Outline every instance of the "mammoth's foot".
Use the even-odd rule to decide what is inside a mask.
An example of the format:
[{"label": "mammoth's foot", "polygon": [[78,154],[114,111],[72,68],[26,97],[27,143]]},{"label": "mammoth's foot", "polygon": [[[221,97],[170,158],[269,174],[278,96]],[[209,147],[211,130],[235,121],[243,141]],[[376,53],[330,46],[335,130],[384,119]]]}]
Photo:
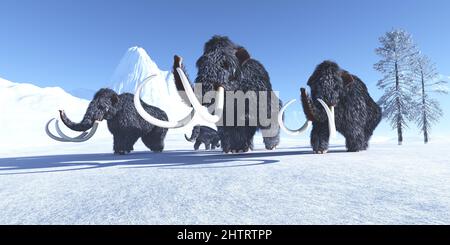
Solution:
[{"label": "mammoth's foot", "polygon": [[329,151],[327,150],[316,150],[318,151],[314,150],[314,153],[317,154],[325,154]]},{"label": "mammoth's foot", "polygon": [[235,154],[240,153],[245,153],[251,151],[251,149],[247,147],[246,148],[238,150],[230,150],[232,151],[228,150],[223,150],[224,153],[231,153]]},{"label": "mammoth's foot", "polygon": [[368,146],[368,141],[362,138],[358,137],[346,137],[346,144],[347,152],[357,152],[366,150]]},{"label": "mammoth's foot", "polygon": [[329,144],[329,136],[328,127],[327,123],[315,123],[317,122],[313,123],[313,127],[311,133],[311,146],[315,154],[324,154],[328,152]]},{"label": "mammoth's foot", "polygon": [[349,150],[351,149],[347,149],[347,152],[359,152],[363,150],[353,149]]},{"label": "mammoth's foot", "polygon": [[264,137],[263,142],[264,140],[265,148],[268,150],[272,150],[276,149],[276,148],[279,144],[280,140],[279,139],[279,135],[278,135],[274,137]]},{"label": "mammoth's foot", "polygon": [[119,155],[125,155],[131,153],[134,149],[133,147],[139,137],[139,135],[135,134],[127,133],[129,134],[124,133],[122,134],[113,134],[114,139],[113,142],[113,146],[114,154]]},{"label": "mammoth's foot", "polygon": [[132,152],[130,151],[132,150],[117,150],[119,151],[115,151],[114,154],[117,155],[126,155]]},{"label": "mammoth's foot", "polygon": [[224,153],[242,153],[247,152],[253,149],[253,137],[256,131],[256,127],[224,127],[221,131],[220,135],[221,139],[221,143],[222,149]]},{"label": "mammoth's foot", "polygon": [[240,141],[236,141],[236,139],[231,139],[231,141],[229,141],[225,140],[226,143],[222,143],[222,148],[224,153],[243,153],[248,152],[251,150],[253,150],[253,143],[251,139],[250,140]]}]

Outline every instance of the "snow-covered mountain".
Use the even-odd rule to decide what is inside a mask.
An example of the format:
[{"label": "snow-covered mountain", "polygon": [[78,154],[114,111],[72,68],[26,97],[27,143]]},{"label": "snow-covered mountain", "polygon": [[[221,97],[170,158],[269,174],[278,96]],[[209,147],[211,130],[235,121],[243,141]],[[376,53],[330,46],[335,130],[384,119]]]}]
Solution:
[{"label": "snow-covered mountain", "polygon": [[110,81],[110,87],[118,93],[130,92],[134,94],[137,87],[142,82],[148,77],[152,75],[156,75],[144,88],[141,96],[142,100],[149,104],[163,109],[168,115],[171,120],[179,119],[187,114],[190,109],[182,101],[177,91],[173,79],[172,72],[160,70],[155,62],[150,57],[144,49],[140,47],[133,47],[128,49],[116,69]]},{"label": "snow-covered mountain", "polygon": [[[58,87],[41,88],[31,84],[25,83],[15,83],[0,78],[0,154],[30,150],[33,148],[41,146],[61,146],[65,144],[50,139],[46,134],[44,128],[48,120],[58,116],[58,110],[63,109],[67,112],[68,116],[75,121],[81,121],[88,105],[89,101],[75,97]],[[102,123],[97,133],[91,141],[103,137],[111,137],[106,127],[106,123]],[[77,135],[77,133],[62,129],[69,135]]]}]

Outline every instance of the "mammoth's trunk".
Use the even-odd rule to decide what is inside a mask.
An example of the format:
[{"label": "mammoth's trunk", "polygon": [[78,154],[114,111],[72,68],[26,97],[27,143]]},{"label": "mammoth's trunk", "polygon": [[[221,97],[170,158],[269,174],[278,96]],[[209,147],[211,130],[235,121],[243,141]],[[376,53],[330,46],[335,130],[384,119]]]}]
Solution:
[{"label": "mammoth's trunk", "polygon": [[325,114],[319,111],[319,109],[315,106],[311,99],[307,94],[305,89],[301,87],[301,96],[303,108],[305,114],[308,119],[308,120],[313,121],[324,122],[327,120],[328,122],[330,137],[336,137],[336,130],[335,119],[334,106],[328,106],[323,100],[319,99],[317,99],[317,100],[323,108],[325,112]]},{"label": "mammoth's trunk", "polygon": [[177,70],[178,69],[182,69],[185,74],[186,74],[186,72],[183,64],[182,63],[182,57],[175,55],[174,58],[173,70],[172,72],[173,74],[176,87],[177,90],[184,103],[190,107],[192,106],[186,94],[185,89],[181,80],[181,77]]},{"label": "mammoth's trunk", "polygon": [[327,119],[326,114],[320,113],[319,110],[314,104],[312,100],[308,95],[306,92],[305,88],[301,88],[301,95],[302,107],[305,115],[308,120],[310,121],[325,122]]},{"label": "mammoth's trunk", "polygon": [[194,127],[194,131],[193,129],[191,137],[188,137],[185,133],[185,136],[186,140],[190,142],[194,142],[196,140],[200,133],[200,127]]},{"label": "mammoth's trunk", "polygon": [[62,110],[60,110],[60,117],[63,122],[66,126],[72,130],[82,132],[87,130],[93,127],[95,120],[93,120],[92,115],[90,115],[89,111],[89,107],[88,110],[84,116],[82,121],[79,123],[75,123],[70,120]]}]

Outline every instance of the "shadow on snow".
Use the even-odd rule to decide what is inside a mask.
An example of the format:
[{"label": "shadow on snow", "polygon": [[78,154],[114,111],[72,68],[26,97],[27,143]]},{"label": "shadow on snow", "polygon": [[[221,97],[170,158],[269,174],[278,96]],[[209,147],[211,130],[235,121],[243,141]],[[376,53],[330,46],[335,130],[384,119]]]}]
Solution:
[{"label": "shadow on snow", "polygon": [[[118,166],[128,168],[151,168],[180,169],[219,168],[244,167],[277,163],[280,161],[270,158],[280,156],[305,155],[313,154],[309,147],[288,147],[272,151],[260,151],[237,154],[224,154],[219,151],[207,151],[173,150],[165,151],[162,153],[142,152],[134,152],[130,154],[121,156],[110,153],[90,154],[73,154],[10,158],[0,158],[0,175],[15,175],[20,174],[43,173],[62,172],[102,168]],[[342,149],[335,149],[343,146],[333,146],[330,153],[341,153],[346,151]]]}]

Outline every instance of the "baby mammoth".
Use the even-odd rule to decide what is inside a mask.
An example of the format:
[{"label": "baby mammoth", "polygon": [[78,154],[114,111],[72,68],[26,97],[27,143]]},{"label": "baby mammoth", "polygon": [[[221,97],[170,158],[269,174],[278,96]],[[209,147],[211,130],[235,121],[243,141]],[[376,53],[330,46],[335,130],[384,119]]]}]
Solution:
[{"label": "baby mammoth", "polygon": [[[76,138],[71,138],[63,134],[59,128],[57,120],[56,129],[61,137],[58,137],[50,133],[48,126],[53,119],[47,123],[46,133],[53,139],[65,142],[80,142],[85,141],[92,136],[97,127],[97,122],[106,119],[109,131],[113,134],[113,145],[114,153],[122,155],[133,151],[133,146],[140,137],[143,142],[151,151],[158,152],[162,152],[164,148],[164,140],[168,129],[155,126],[149,123],[139,116],[134,106],[133,101],[134,95],[129,93],[124,93],[119,95],[111,89],[103,88],[98,91],[90,103],[84,116],[80,123],[73,123],[61,109],[60,114],[60,118],[67,127],[73,130],[82,132],[91,129],[89,135],[85,132]],[[140,101],[146,112],[163,121],[168,121],[168,117],[164,111],[156,107],[147,104],[142,101]]]},{"label": "baby mammoth", "polygon": [[[279,118],[280,126],[288,132],[293,133],[299,133],[305,130],[312,121],[311,141],[311,145],[315,153],[325,153],[328,151],[329,137],[335,135],[336,130],[344,136],[346,141],[346,147],[349,152],[356,152],[368,149],[368,143],[375,129],[381,120],[382,114],[381,109],[371,97],[365,84],[356,76],[340,68],[335,62],[329,61],[325,61],[318,65],[307,83],[311,89],[311,97],[308,96],[305,89],[301,87],[301,98],[305,115],[308,120],[303,127],[297,130],[289,130],[284,126],[280,116]],[[281,116],[284,110],[292,101],[281,110],[280,114]]]},{"label": "baby mammoth", "polygon": [[205,149],[208,150],[213,149],[213,151],[216,147],[220,147],[220,138],[217,132],[217,131],[212,128],[205,126],[197,125],[193,128],[192,133],[190,139],[186,134],[185,136],[186,140],[190,142],[194,142],[195,140],[194,149],[198,150],[201,144],[205,144]]}]

